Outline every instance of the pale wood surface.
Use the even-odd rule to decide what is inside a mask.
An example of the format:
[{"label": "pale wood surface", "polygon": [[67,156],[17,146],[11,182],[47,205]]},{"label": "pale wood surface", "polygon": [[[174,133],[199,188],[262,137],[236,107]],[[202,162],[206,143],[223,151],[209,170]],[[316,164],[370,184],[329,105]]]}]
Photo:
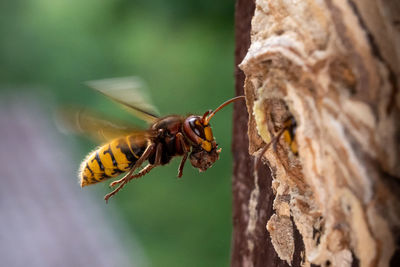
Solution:
[{"label": "pale wood surface", "polygon": [[[399,68],[400,64],[399,1],[347,1],[339,0],[317,1],[275,1],[257,0],[252,25],[251,47],[240,66],[246,75],[245,90],[249,117],[249,134],[250,152],[255,155],[276,135],[289,117],[293,116],[297,123],[296,138],[299,148],[299,155],[292,153],[282,137],[276,149],[269,149],[264,155],[273,175],[274,209],[275,215],[270,218],[267,227],[275,249],[280,257],[289,263],[293,262],[295,251],[293,229],[299,229],[305,248],[303,256],[304,265],[339,266],[395,266],[399,259],[400,221],[400,85]],[[253,198],[246,207],[258,207],[270,199]],[[255,187],[250,194],[257,195],[261,189]],[[250,217],[257,226],[259,217]],[[257,181],[270,179],[261,175]]]}]

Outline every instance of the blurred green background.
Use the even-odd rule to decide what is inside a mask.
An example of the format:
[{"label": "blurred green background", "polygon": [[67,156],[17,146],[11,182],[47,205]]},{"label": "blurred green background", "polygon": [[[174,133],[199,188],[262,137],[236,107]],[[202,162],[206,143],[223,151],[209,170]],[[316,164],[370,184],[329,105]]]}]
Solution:
[{"label": "blurred green background", "polygon": [[[81,83],[88,80],[135,75],[142,77],[147,83],[151,94],[162,115],[196,113],[200,114],[209,109],[213,109],[233,95],[234,41],[233,27],[234,1],[158,0],[40,0],[30,1],[15,0],[0,2],[0,33],[2,37],[0,44],[0,80],[4,87],[22,91],[29,87],[45,102],[49,99],[57,105],[79,104],[119,117],[123,112],[114,104],[85,86]],[[157,168],[144,178],[132,182],[113,199],[111,205],[105,205],[103,195],[110,191],[106,182],[86,189],[81,193],[94,194],[99,206],[104,206],[105,212],[111,214],[118,213],[132,232],[122,232],[120,237],[128,239],[134,234],[143,248],[150,266],[229,266],[232,227],[231,218],[231,188],[232,158],[231,153],[232,107],[228,107],[215,116],[211,124],[218,143],[223,148],[220,160],[205,173],[200,173],[187,163],[182,180],[176,177],[179,159],[175,159],[171,164]],[[76,168],[87,153],[96,145],[85,139],[76,138],[74,161]],[[71,176],[71,183],[76,183],[76,178]]]}]

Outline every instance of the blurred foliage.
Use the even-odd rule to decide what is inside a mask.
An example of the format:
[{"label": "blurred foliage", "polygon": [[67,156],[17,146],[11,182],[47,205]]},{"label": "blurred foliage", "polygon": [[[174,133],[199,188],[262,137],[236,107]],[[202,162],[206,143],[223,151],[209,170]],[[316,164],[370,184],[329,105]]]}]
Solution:
[{"label": "blurred foliage", "polygon": [[[112,103],[84,86],[82,82],[93,79],[137,75],[146,80],[154,101],[163,115],[172,114],[202,113],[206,110],[214,108],[224,101],[233,96],[233,54],[234,50],[233,25],[234,1],[156,0],[84,0],[42,0],[30,1],[15,0],[0,2],[0,33],[3,37],[0,46],[0,82],[10,88],[34,88],[44,101],[51,96],[60,105],[74,103],[119,116],[123,113]],[[112,208],[118,209],[121,216],[132,229],[132,233],[121,233],[127,240],[133,232],[143,246],[151,266],[225,266],[229,264],[231,233],[231,175],[232,157],[230,151],[232,121],[232,106],[218,113],[211,123],[218,142],[223,149],[220,160],[205,173],[199,173],[187,163],[182,180],[176,177],[179,160],[175,159],[170,165],[160,167],[142,179],[132,182],[112,200],[113,204],[105,207],[106,211]],[[82,191],[95,193],[99,205],[105,205],[101,196],[110,191],[105,183]],[[93,143],[81,141],[81,151],[76,156],[78,160],[94,147]],[[71,176],[71,182],[76,184],[76,178]]]}]

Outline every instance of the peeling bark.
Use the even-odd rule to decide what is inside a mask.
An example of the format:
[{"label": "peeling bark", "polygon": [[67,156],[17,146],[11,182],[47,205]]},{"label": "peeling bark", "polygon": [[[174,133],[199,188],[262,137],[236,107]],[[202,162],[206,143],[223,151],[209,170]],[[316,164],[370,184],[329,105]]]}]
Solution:
[{"label": "peeling bark", "polygon": [[[235,267],[248,266],[269,266],[284,267],[289,266],[286,262],[280,259],[274,249],[269,235],[266,228],[269,217],[273,214],[273,204],[274,196],[271,190],[272,178],[269,169],[265,166],[260,166],[255,173],[253,167],[255,159],[248,153],[249,140],[246,131],[242,130],[247,128],[248,122],[248,115],[245,102],[236,102],[234,105],[234,118],[233,141],[232,147],[234,159],[233,200],[233,240],[232,249],[231,266]],[[238,0],[236,4],[235,28],[236,32],[235,68],[236,88],[236,95],[244,95],[243,89],[245,76],[238,66],[245,56],[250,45],[250,36],[251,18],[253,17],[255,6],[253,0]],[[293,266],[300,266],[301,256],[304,247],[297,229],[293,228],[296,249],[293,258]],[[259,175],[263,179],[258,179]]]},{"label": "peeling bark", "polygon": [[[241,166],[242,172],[235,170],[234,191],[235,200],[242,198],[240,210],[235,202],[235,218],[247,225],[246,229],[233,228],[243,232],[241,244],[234,243],[233,259],[238,258],[237,253],[244,253],[242,264],[232,266],[276,266],[265,258],[256,262],[250,251],[269,250],[269,243],[250,243],[265,233],[261,230],[252,232],[253,236],[245,235],[252,229],[260,229],[260,223],[267,229],[277,255],[291,265],[303,258],[302,266],[386,266],[399,264],[400,222],[400,112],[400,3],[396,1],[351,0],[301,1],[275,1],[257,0],[251,26],[251,45],[240,66],[246,76],[244,87],[249,118],[249,152],[255,156],[262,156],[269,167],[273,178],[272,185],[268,183],[270,175],[266,172],[253,176],[251,162]],[[291,143],[287,136],[280,138],[275,146],[260,155],[262,148],[282,130],[291,117],[296,121],[295,141]],[[270,202],[267,191],[262,198],[259,193],[271,189],[275,196],[273,202],[274,215],[260,215],[260,207]],[[304,258],[298,255],[301,249],[295,245],[297,228],[304,245]],[[235,120],[235,127],[243,123],[242,113],[236,104],[235,111],[241,122]],[[234,154],[240,156],[242,151],[234,145]],[[242,184],[245,189],[240,190],[240,180],[253,182]],[[235,158],[235,169],[239,166],[241,158]]]}]

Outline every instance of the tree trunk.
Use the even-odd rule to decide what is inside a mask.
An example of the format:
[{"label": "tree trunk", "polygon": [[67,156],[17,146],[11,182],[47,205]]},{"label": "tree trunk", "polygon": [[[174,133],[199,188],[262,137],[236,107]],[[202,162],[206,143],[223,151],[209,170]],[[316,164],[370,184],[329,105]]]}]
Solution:
[{"label": "tree trunk", "polygon": [[[234,157],[233,204],[233,241],[231,265],[235,267],[244,266],[267,266],[267,261],[270,266],[289,266],[287,263],[279,258],[272,245],[270,237],[266,230],[266,225],[270,216],[273,214],[273,204],[274,196],[271,189],[272,178],[269,169],[265,166],[259,166],[257,172],[264,178],[258,180],[253,169],[254,159],[248,152],[249,142],[247,133],[242,129],[246,129],[248,124],[248,115],[245,103],[237,102],[234,107],[234,132],[232,149]],[[254,13],[255,5],[253,0],[238,0],[236,4],[236,13],[235,18],[236,40],[235,61],[236,95],[244,95],[243,89],[245,76],[238,66],[245,56],[250,45],[250,37],[251,19]],[[300,253],[305,249],[298,232],[295,228],[294,235],[296,246],[296,253],[293,258],[293,266],[300,266]]]},{"label": "tree trunk", "polygon": [[[233,190],[234,196],[234,239],[231,266],[312,266],[399,266],[400,254],[398,248],[400,241],[400,119],[400,33],[400,4],[397,0],[379,1],[366,0],[286,1],[265,1],[238,0],[236,18],[236,61],[245,74],[244,90],[249,113],[248,138],[243,131],[247,114],[244,107],[237,103],[234,110],[234,137],[233,150],[235,158]],[[247,156],[247,143],[251,155],[263,158],[271,172],[262,167],[253,172],[254,158]],[[243,74],[236,69],[236,93],[242,94]],[[261,155],[263,147],[272,141],[272,146]],[[249,21],[251,17],[251,40]]]}]

